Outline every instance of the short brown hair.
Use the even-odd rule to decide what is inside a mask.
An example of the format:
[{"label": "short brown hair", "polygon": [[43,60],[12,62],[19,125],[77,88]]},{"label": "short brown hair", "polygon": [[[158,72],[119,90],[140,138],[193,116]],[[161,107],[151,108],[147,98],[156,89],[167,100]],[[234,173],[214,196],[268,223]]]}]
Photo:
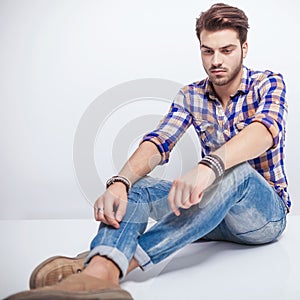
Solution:
[{"label": "short brown hair", "polygon": [[196,23],[196,33],[198,38],[200,42],[200,33],[204,30],[212,31],[216,31],[224,29],[234,29],[238,34],[241,45],[247,40],[247,34],[249,26],[248,19],[246,15],[243,11],[238,8],[230,6],[226,4],[221,3],[217,3],[212,6],[206,11],[201,13]]}]

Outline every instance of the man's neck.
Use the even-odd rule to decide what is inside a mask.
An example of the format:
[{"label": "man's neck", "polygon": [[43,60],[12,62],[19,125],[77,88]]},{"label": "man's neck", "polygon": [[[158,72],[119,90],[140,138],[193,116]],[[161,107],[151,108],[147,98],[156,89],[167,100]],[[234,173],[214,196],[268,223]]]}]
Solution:
[{"label": "man's neck", "polygon": [[237,77],[226,85],[220,86],[213,85],[214,87],[214,89],[219,99],[222,103],[223,108],[226,108],[229,101],[230,101],[230,97],[234,95],[238,89],[241,83],[241,80],[243,72],[243,67]]}]

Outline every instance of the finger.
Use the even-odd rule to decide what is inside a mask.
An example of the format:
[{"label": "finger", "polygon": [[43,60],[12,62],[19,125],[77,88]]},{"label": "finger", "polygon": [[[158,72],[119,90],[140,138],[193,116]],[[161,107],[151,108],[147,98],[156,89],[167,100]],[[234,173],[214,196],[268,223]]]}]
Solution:
[{"label": "finger", "polygon": [[181,185],[177,185],[176,188],[174,195],[174,202],[177,209],[181,207],[182,207],[183,203],[182,200],[183,202],[182,195],[182,189]]},{"label": "finger", "polygon": [[199,192],[199,190],[195,189],[191,194],[190,199],[191,205],[193,205],[200,202],[203,195],[203,192]]},{"label": "finger", "polygon": [[104,214],[102,218],[100,219],[103,224],[104,222],[104,224],[112,226],[117,229],[120,227],[118,222],[114,219],[116,218],[111,218],[113,217],[109,216],[108,215],[105,211]]},{"label": "finger", "polygon": [[101,214],[103,218],[103,198],[101,197],[99,198],[98,198],[94,205],[94,214],[95,220],[100,221],[102,220],[100,220],[101,218]]},{"label": "finger", "polygon": [[168,197],[168,201],[170,208],[174,213],[177,216],[181,215],[180,214],[180,212],[174,201],[175,200],[174,196],[175,198],[176,186],[176,182],[173,182],[173,183],[169,192]]},{"label": "finger", "polygon": [[115,218],[115,216],[113,208],[113,202],[109,201],[106,201],[104,207],[104,222],[107,224],[112,226],[116,228],[119,228],[119,224]]},{"label": "finger", "polygon": [[[98,208],[97,211],[97,221],[99,221],[103,223],[108,225],[112,225],[111,223],[111,219],[107,217],[106,216],[104,209],[105,208]],[[116,227],[115,225],[112,226]]]},{"label": "finger", "polygon": [[123,218],[126,212],[128,202],[126,201],[128,200],[123,200],[121,199],[116,212],[116,220],[120,223]]},{"label": "finger", "polygon": [[198,195],[199,201],[200,202],[202,200],[204,193],[202,192]]},{"label": "finger", "polygon": [[191,193],[191,191],[189,187],[184,187],[182,190],[182,203],[181,207],[186,209],[192,206],[190,199]]},{"label": "finger", "polygon": [[98,207],[97,210],[97,216],[100,221],[103,220],[104,216],[104,208],[102,207]]}]

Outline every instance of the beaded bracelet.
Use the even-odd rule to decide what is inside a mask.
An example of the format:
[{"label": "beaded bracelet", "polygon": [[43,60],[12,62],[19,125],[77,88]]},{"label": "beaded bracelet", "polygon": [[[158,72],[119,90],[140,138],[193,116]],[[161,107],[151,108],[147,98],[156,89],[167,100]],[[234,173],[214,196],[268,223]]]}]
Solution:
[{"label": "beaded bracelet", "polygon": [[212,169],[215,174],[216,178],[217,178],[223,175],[225,170],[225,167],[223,162],[221,158],[218,156],[214,154],[209,154],[211,155],[207,155],[198,163],[205,165],[211,169]]},{"label": "beaded bracelet", "polygon": [[119,175],[115,176],[114,176],[107,180],[106,185],[106,189],[114,183],[116,182],[120,182],[123,183],[126,187],[127,194],[128,192],[131,187],[131,182],[126,177]]}]

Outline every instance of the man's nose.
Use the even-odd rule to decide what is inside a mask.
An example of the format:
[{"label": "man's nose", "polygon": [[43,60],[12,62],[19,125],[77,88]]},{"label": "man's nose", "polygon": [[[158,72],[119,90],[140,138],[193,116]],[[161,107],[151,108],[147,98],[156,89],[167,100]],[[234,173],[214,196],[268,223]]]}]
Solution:
[{"label": "man's nose", "polygon": [[222,55],[219,52],[215,52],[212,58],[212,64],[215,66],[221,66],[223,63]]}]

